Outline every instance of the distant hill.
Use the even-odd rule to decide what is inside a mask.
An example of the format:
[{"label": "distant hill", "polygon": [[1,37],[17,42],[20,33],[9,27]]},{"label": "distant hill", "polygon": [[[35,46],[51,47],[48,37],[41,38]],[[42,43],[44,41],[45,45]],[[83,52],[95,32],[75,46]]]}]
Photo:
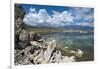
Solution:
[{"label": "distant hill", "polygon": [[23,26],[23,28],[33,28],[33,26],[29,25],[24,23]]},{"label": "distant hill", "polygon": [[66,29],[71,30],[69,29],[74,30],[94,30],[94,27],[90,26],[86,26],[76,25],[73,25],[69,26],[65,26],[62,28]]},{"label": "distant hill", "polygon": [[57,28],[53,27],[51,27],[41,26],[43,27],[39,26],[35,27],[35,26],[28,25],[24,23],[24,28],[37,28],[50,29],[61,29],[74,30],[94,30],[94,27],[90,26],[86,26],[76,25],[65,26]]}]

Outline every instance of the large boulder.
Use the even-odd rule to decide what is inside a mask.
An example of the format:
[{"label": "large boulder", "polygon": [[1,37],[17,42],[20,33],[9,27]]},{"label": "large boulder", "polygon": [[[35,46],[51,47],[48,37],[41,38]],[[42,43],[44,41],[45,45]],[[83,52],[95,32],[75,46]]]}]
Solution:
[{"label": "large boulder", "polygon": [[29,32],[25,30],[23,30],[20,32],[18,45],[20,48],[24,48],[30,44],[29,36]]},{"label": "large boulder", "polygon": [[29,35],[28,31],[24,30],[23,29],[20,33],[19,38],[20,41],[28,41],[29,39]]},{"label": "large boulder", "polygon": [[78,49],[76,51],[72,50],[70,50],[70,53],[74,54],[76,57],[82,57],[83,55],[84,54],[82,50]]}]

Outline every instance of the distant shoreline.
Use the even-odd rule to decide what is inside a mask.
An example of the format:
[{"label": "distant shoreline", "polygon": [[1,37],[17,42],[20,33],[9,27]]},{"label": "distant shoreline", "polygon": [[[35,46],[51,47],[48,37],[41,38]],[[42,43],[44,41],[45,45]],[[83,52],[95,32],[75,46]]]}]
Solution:
[{"label": "distant shoreline", "polygon": [[81,33],[94,33],[94,30],[73,30],[69,29],[71,30],[61,29],[55,29],[49,28],[51,29],[46,28],[48,29],[44,28],[26,28],[26,30],[31,31],[35,31],[33,32],[40,33],[38,32],[42,33],[46,33],[50,32],[48,33],[53,32],[69,32],[70,33],[72,32],[75,33],[73,32],[78,33],[76,32]]}]

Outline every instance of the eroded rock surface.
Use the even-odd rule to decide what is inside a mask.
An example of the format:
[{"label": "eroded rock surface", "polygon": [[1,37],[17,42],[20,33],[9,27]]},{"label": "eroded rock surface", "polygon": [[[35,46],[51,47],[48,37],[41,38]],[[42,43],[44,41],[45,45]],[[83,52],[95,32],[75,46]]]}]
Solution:
[{"label": "eroded rock surface", "polygon": [[36,41],[31,41],[31,45],[33,46],[29,46],[15,54],[15,63],[16,65],[21,64],[26,64],[24,65],[29,64],[39,64],[54,63],[58,63],[71,62],[75,62],[75,57],[73,56],[67,57],[69,56],[63,56],[61,52],[61,51],[55,49],[56,47],[56,41],[54,40],[50,41],[52,42],[47,42],[46,46],[45,46],[40,43]]}]

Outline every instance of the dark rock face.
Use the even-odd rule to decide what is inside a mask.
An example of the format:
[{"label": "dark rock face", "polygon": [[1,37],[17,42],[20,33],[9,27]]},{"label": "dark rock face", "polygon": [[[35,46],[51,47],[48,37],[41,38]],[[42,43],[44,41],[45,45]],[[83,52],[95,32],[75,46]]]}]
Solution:
[{"label": "dark rock face", "polygon": [[[23,42],[22,39],[19,39],[19,35],[20,36],[23,34],[24,36],[25,37],[26,33],[25,36],[22,32],[24,31],[22,31],[23,29],[23,23],[24,25],[23,20],[25,13],[23,10],[22,6],[18,4],[15,4],[15,11],[14,9],[15,13],[15,48],[19,48],[23,47],[21,48],[25,47],[25,46],[27,42],[27,41],[24,40]],[[25,39],[26,38],[24,38],[24,39]],[[24,45],[24,43],[25,43],[25,44]]]},{"label": "dark rock face", "polygon": [[20,18],[23,19],[25,14],[25,12],[24,12],[21,4],[15,4],[15,10],[14,8],[15,16],[16,21],[19,17]]},{"label": "dark rock face", "polygon": [[21,29],[22,31],[23,25],[23,20],[25,13],[23,10],[21,5],[17,4],[15,4],[15,11],[14,9],[15,15],[15,34],[18,34],[19,36]]},{"label": "dark rock face", "polygon": [[21,19],[19,17],[15,22],[15,34],[18,35],[19,35],[22,29],[22,25],[23,23]]},{"label": "dark rock face", "polygon": [[30,44],[29,42],[33,40],[34,41],[38,41],[42,42],[44,40],[40,40],[41,38],[41,36],[40,35],[33,32],[29,32],[24,29],[24,25],[23,20],[25,13],[23,10],[22,5],[18,4],[15,4],[15,11],[14,9],[15,13],[15,48],[22,48],[22,49],[26,47],[27,45],[31,45]]}]

